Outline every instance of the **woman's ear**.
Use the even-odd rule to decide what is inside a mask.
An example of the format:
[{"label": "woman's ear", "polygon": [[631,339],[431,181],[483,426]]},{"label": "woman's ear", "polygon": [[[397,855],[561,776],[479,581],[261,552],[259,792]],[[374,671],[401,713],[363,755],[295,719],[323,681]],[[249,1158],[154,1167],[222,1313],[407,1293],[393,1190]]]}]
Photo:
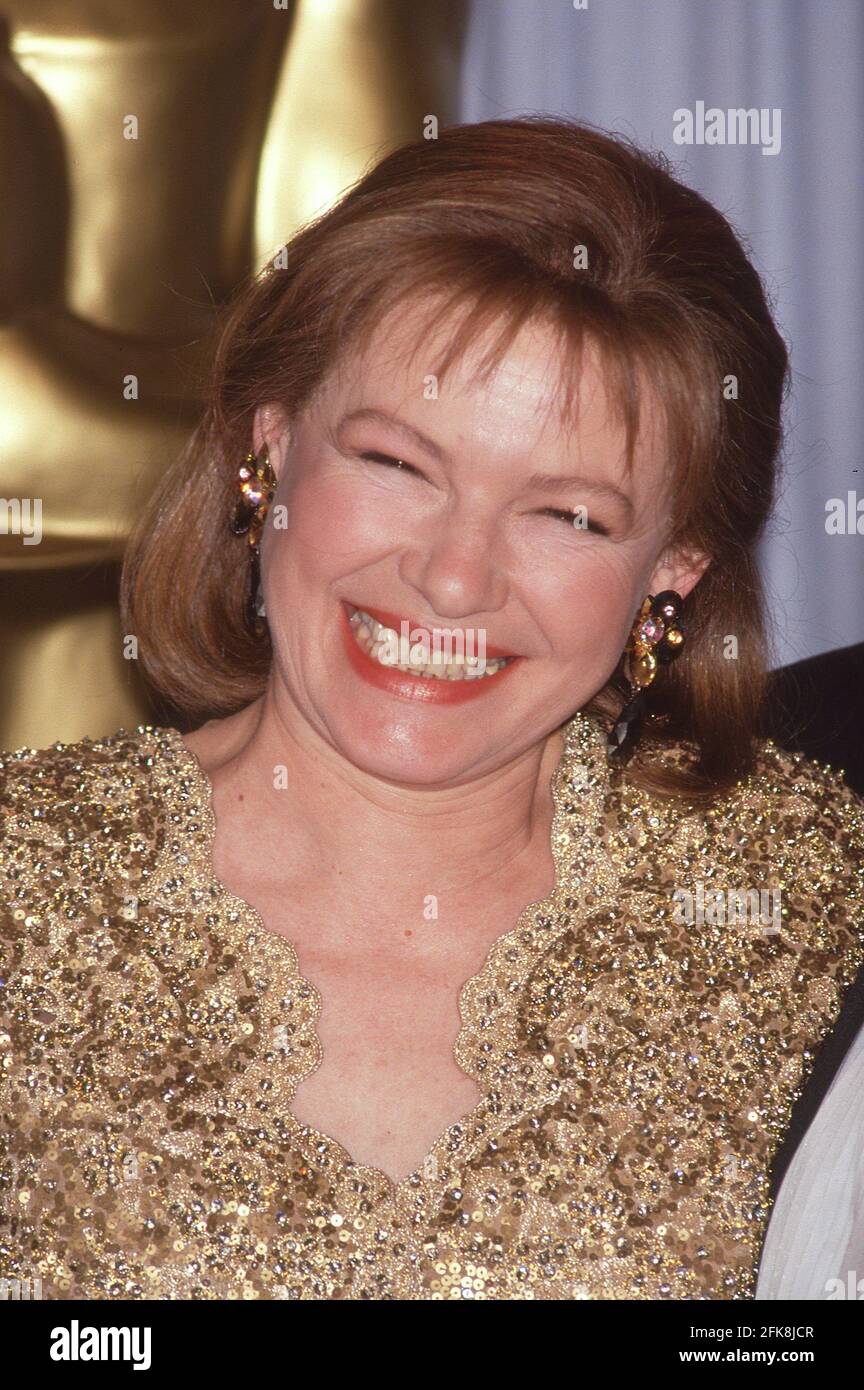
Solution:
[{"label": "woman's ear", "polygon": [[268,450],[269,461],[278,482],[280,478],[286,454],[291,442],[291,433],[288,413],[279,403],[269,402],[258,407],[255,412],[253,424],[253,447],[256,454],[261,454],[266,443]]},{"label": "woman's ear", "polygon": [[684,598],[690,593],[711,563],[711,557],[699,551],[674,551],[664,556],[664,562],[652,574],[649,590],[653,595],[669,589],[676,591]]}]

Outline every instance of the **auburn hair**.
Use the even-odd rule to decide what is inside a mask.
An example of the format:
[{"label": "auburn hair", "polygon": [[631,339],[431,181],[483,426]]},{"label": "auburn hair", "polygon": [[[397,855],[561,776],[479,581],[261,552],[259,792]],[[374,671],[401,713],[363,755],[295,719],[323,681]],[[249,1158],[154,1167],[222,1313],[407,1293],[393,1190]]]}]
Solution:
[{"label": "auburn hair", "polygon": [[[561,118],[533,116],[450,126],[387,154],[330,209],[300,229],[263,270],[244,281],[225,306],[201,420],[174,466],[167,471],[129,540],[121,580],[123,630],[138,637],[139,669],[158,706],[189,722],[236,711],[262,695],[273,657],[268,635],[256,638],[246,622],[249,547],[227,531],[237,498],[237,468],[251,445],[253,412],[268,400],[302,413],[343,354],[359,345],[372,322],[414,296],[431,294],[440,304],[433,322],[458,310],[458,324],[434,373],[441,379],[477,336],[500,324],[501,330],[479,368],[491,372],[524,323],[540,318],[557,328],[559,378],[568,403],[576,386],[585,334],[600,351],[609,398],[626,429],[628,469],[639,426],[640,376],[657,396],[664,418],[672,511],[668,543],[710,555],[709,566],[685,602],[686,640],[682,654],[645,690],[650,719],[627,776],[661,794],[711,800],[753,769],[767,674],[765,607],[755,548],[771,511],[789,371],[787,349],[772,316],[760,278],[728,221],[703,197],[674,178],[667,157],[593,127]],[[622,662],[584,709],[613,720],[622,707]],[[663,756],[671,739],[691,749],[685,760]]]}]

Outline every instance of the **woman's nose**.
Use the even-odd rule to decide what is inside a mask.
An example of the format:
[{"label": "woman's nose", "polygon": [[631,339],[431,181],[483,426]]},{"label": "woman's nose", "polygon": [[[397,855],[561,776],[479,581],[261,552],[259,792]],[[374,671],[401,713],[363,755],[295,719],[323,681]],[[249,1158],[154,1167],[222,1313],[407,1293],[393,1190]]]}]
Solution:
[{"label": "woman's nose", "polygon": [[503,547],[490,528],[477,523],[462,524],[454,516],[421,539],[420,544],[405,549],[400,560],[400,577],[423,596],[424,602],[438,617],[456,619],[472,614],[496,612],[503,607],[509,591]]}]

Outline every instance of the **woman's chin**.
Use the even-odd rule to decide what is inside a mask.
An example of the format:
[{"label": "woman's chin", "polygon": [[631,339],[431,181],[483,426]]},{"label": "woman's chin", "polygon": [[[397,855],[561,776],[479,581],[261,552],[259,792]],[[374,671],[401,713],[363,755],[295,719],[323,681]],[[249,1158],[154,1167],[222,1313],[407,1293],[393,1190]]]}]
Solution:
[{"label": "woman's chin", "polygon": [[328,727],[340,754],[353,765],[369,775],[402,784],[419,786],[449,784],[459,782],[482,762],[494,754],[494,749],[481,743],[475,730],[465,730],[464,737],[454,737],[452,730],[445,736],[444,730],[420,727],[417,722],[396,718],[363,719],[353,714],[328,719]]}]

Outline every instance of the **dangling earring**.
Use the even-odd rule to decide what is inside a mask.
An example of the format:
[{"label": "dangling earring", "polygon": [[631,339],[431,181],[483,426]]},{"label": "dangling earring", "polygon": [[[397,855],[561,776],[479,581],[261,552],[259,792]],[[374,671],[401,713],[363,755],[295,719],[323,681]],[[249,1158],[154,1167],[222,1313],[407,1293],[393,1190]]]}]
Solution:
[{"label": "dangling earring", "polygon": [[617,764],[625,764],[632,755],[637,744],[645,709],[644,690],[653,682],[659,664],[667,664],[676,658],[683,648],[685,627],[681,617],[683,599],[675,590],[666,590],[655,596],[646,597],[631,631],[624,655],[625,672],[631,688],[631,695],[608,737],[607,749],[610,760]]},{"label": "dangling earring", "polygon": [[234,535],[246,535],[251,549],[246,606],[246,618],[249,628],[256,637],[262,636],[266,630],[266,624],[263,620],[266,614],[260,582],[260,540],[267,513],[276,485],[276,478],[269,461],[269,450],[266,443],[261,455],[257,457],[253,452],[247,453],[238,471],[238,484],[241,495],[231,522],[231,529]]}]

